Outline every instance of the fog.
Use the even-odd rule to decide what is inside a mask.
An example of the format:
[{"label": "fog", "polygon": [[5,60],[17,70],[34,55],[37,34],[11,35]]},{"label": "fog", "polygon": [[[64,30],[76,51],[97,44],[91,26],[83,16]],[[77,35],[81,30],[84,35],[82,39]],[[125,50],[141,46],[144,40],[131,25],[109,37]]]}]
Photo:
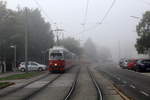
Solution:
[{"label": "fog", "polygon": [[[100,46],[104,46],[110,49],[112,54],[113,58],[117,60],[119,56],[119,51],[120,53],[120,57],[136,57],[138,56],[136,52],[136,50],[134,46],[136,41],[137,36],[136,31],[136,26],[140,20],[145,11],[150,10],[150,2],[147,1],[149,0],[116,0],[116,2],[106,18],[103,22],[102,24],[98,24],[102,19],[113,1],[114,0],[89,0],[89,3],[87,11],[87,17],[86,14],[86,6],[87,0],[6,0],[8,5],[8,8],[15,9],[19,6],[22,7],[39,8],[42,12],[43,17],[52,24],[52,27],[55,28],[54,22],[55,23],[57,23],[58,28],[64,29],[64,33],[66,37],[71,36],[81,40],[81,42],[83,42],[88,38],[90,37],[96,44]],[[88,29],[94,26],[95,25],[99,26],[98,27],[93,29],[82,32],[81,31]],[[138,19],[132,18],[131,16],[136,16],[140,18]],[[82,23],[85,23],[85,26],[83,27]],[[35,2],[37,1],[40,5],[40,6]]]}]

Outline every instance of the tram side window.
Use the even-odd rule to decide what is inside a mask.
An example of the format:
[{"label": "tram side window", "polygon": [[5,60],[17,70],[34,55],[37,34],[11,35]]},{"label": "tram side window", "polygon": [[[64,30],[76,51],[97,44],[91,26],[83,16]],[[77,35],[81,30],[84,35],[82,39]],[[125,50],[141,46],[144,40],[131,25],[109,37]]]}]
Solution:
[{"label": "tram side window", "polygon": [[66,59],[70,59],[70,56],[68,52],[64,52],[65,58]]},{"label": "tram side window", "polygon": [[63,60],[64,58],[62,53],[51,53],[50,56],[51,59],[58,60]]}]

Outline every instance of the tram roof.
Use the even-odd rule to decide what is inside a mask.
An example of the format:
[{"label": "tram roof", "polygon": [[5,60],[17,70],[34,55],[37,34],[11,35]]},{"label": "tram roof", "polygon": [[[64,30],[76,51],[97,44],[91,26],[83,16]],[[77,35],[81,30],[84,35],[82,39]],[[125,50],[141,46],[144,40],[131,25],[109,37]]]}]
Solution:
[{"label": "tram roof", "polygon": [[58,51],[56,50],[61,51],[63,52],[64,51],[69,52],[69,50],[68,50],[62,46],[54,46],[54,47],[49,50],[51,51],[56,51],[54,50]]}]

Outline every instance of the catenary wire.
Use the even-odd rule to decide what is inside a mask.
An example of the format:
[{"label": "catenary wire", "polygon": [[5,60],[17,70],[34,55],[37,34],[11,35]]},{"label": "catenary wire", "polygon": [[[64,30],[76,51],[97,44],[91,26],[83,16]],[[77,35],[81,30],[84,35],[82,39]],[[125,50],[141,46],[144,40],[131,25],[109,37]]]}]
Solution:
[{"label": "catenary wire", "polygon": [[111,11],[111,10],[115,4],[116,2],[116,0],[113,0],[109,8],[106,12],[104,16],[101,21],[100,21],[91,27],[89,27],[89,28],[82,31],[77,34],[80,34],[84,32],[89,31],[95,29],[104,22],[107,17]]}]

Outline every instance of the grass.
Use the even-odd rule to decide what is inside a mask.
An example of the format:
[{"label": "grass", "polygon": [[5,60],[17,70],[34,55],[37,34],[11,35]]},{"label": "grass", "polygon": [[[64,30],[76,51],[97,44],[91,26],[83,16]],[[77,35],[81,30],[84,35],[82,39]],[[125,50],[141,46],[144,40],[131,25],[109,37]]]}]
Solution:
[{"label": "grass", "polygon": [[7,87],[14,84],[15,83],[7,82],[0,82],[0,89]]},{"label": "grass", "polygon": [[27,72],[29,73],[17,74],[4,77],[1,77],[0,80],[11,80],[22,79],[26,79],[39,75],[43,73],[44,72]]}]

